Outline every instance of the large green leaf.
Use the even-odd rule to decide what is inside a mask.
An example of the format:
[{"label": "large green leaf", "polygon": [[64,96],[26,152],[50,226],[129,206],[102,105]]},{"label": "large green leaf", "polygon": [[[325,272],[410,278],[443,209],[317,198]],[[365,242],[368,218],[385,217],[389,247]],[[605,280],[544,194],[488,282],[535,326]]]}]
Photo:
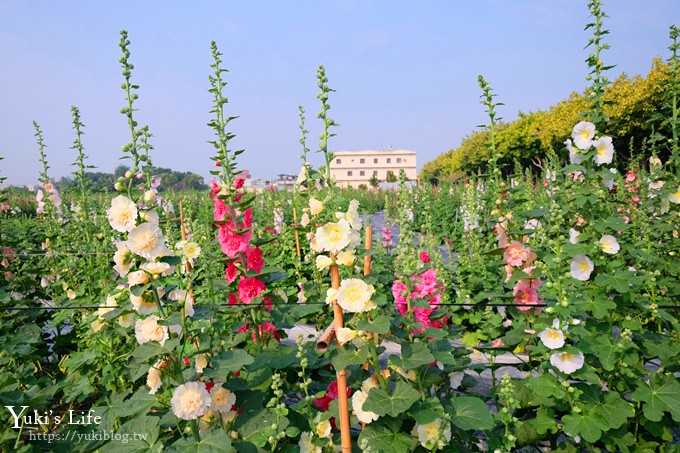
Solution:
[{"label": "large green leaf", "polygon": [[410,414],[418,424],[423,425],[430,423],[444,416],[444,409],[439,400],[435,397],[431,397],[425,400],[418,400],[411,408],[409,412]]},{"label": "large green leaf", "polygon": [[547,373],[545,373],[539,376],[530,377],[528,380],[528,386],[533,392],[540,396],[547,397],[551,397],[553,396],[559,399],[563,398],[565,394],[564,388],[560,384],[556,377]]},{"label": "large green leaf", "polygon": [[366,320],[361,320],[356,323],[356,329],[372,332],[379,334],[388,334],[390,327],[390,318],[385,315],[379,315],[370,321]]},{"label": "large green leaf", "polygon": [[423,365],[429,364],[435,361],[435,358],[430,351],[427,345],[421,341],[417,343],[406,343],[402,345],[401,352],[401,357],[394,356],[390,356],[390,362],[399,367],[405,372]]},{"label": "large green leaf", "polygon": [[368,359],[370,352],[367,346],[355,350],[351,347],[348,346],[338,347],[335,354],[332,358],[333,365],[336,370],[340,370],[346,368],[351,365],[359,365],[364,363]]},{"label": "large green leaf", "polygon": [[167,450],[171,452],[194,453],[231,453],[235,451],[232,447],[230,438],[223,430],[215,429],[211,431],[197,443],[191,436],[179,440],[170,446],[171,447]]},{"label": "large green leaf", "polygon": [[617,393],[610,391],[604,396],[604,401],[596,405],[590,412],[593,417],[597,417],[607,423],[610,428],[614,429],[618,428],[625,423],[627,419],[634,416],[634,410],[632,405],[621,398]]},{"label": "large green leaf", "polygon": [[102,452],[108,453],[121,452],[119,453],[136,452],[163,451],[163,445],[156,445],[160,428],[159,424],[160,418],[142,415],[127,422],[117,430],[115,439],[108,443],[102,448]]},{"label": "large green leaf", "polygon": [[391,395],[380,388],[372,388],[369,393],[367,398],[362,407],[363,410],[373,412],[379,415],[389,415],[395,417],[405,412],[420,398],[420,394],[408,384],[402,381],[398,381]]},{"label": "large green leaf", "polygon": [[608,429],[608,424],[598,418],[586,416],[579,414],[569,414],[562,417],[563,427],[564,432],[572,437],[576,436],[580,436],[584,439],[590,442],[595,442],[600,439],[602,433]]},{"label": "large green leaf", "polygon": [[582,341],[580,344],[584,352],[587,352],[596,354],[600,361],[604,370],[609,371],[613,371],[617,361],[617,352],[618,350],[614,344],[612,344],[611,337],[607,335],[597,335],[599,336],[590,337]]},{"label": "large green leaf", "polygon": [[643,411],[645,416],[652,421],[660,421],[665,411],[670,412],[674,421],[680,422],[680,384],[677,379],[670,375],[660,376],[657,374],[652,374],[648,383],[641,384],[633,393],[632,397],[634,401],[644,402]]},{"label": "large green leaf", "polygon": [[410,451],[415,446],[416,440],[406,433],[400,431],[400,421],[389,421],[381,419],[366,425],[362,430],[358,440],[358,445],[363,451],[380,452],[403,452]]},{"label": "large green leaf", "polygon": [[269,349],[262,352],[256,356],[254,360],[247,368],[250,371],[254,371],[266,367],[277,369],[282,369],[287,367],[298,361],[296,356],[297,348],[293,346],[283,346],[279,345],[274,349]]},{"label": "large green leaf", "polygon": [[462,430],[487,430],[492,429],[494,425],[494,421],[492,416],[485,404],[481,399],[474,397],[454,397],[450,405],[445,408],[451,417],[451,422]]},{"label": "large green leaf", "polygon": [[227,350],[211,358],[211,369],[206,369],[204,373],[205,377],[225,377],[228,373],[237,371],[244,367],[253,363],[254,359],[245,351],[241,349],[237,349],[233,350]]}]

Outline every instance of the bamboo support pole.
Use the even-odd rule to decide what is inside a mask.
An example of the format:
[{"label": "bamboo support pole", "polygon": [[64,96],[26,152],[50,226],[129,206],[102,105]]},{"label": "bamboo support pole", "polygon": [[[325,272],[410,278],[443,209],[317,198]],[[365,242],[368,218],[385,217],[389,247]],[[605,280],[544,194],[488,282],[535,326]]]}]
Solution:
[{"label": "bamboo support pole", "polygon": [[316,347],[319,352],[323,353],[327,351],[330,345],[336,338],[336,334],[335,323],[333,322],[328,326],[324,332],[319,338],[316,343]]},{"label": "bamboo support pole", "polygon": [[293,211],[294,227],[296,228],[295,231],[296,249],[298,260],[299,262],[301,259],[301,252],[300,243],[299,232],[297,229],[298,225],[296,209],[294,206]]},{"label": "bamboo support pole", "polygon": [[[372,226],[368,225],[370,226],[366,226],[365,233],[365,248],[368,252],[372,250]],[[364,276],[370,275],[371,271],[371,257],[368,253],[364,258]]]},{"label": "bamboo support pole", "polygon": [[[352,450],[350,431],[348,403],[346,379],[346,372],[344,368],[340,370],[336,370],[336,377],[338,384],[338,405],[340,422],[341,438],[341,444],[342,452],[351,452]],[[334,326],[336,330],[344,326],[343,319],[343,312],[336,299],[333,300],[334,318]],[[337,264],[332,264],[330,268],[331,284],[333,289],[338,289],[340,285],[339,270]],[[331,253],[331,259],[336,257]]]}]

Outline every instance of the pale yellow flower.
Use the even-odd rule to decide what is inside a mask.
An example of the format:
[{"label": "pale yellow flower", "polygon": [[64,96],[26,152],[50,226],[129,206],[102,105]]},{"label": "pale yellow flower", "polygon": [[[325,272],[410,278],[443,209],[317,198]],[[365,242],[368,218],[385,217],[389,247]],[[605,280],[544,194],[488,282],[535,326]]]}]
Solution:
[{"label": "pale yellow flower", "polygon": [[210,392],[211,399],[212,401],[211,406],[216,410],[223,414],[229,413],[234,405],[236,401],[236,395],[227,389],[223,387],[221,383],[216,383],[212,388]]},{"label": "pale yellow flower", "polygon": [[318,255],[316,259],[316,265],[317,269],[321,270],[330,266],[333,264],[333,260],[329,257],[324,255]]},{"label": "pale yellow flower", "polygon": [[135,227],[138,213],[135,203],[126,197],[121,195],[120,195],[112,199],[110,208],[107,211],[107,218],[112,228],[117,231],[122,232],[129,232]]},{"label": "pale yellow flower", "polygon": [[369,411],[364,411],[363,408],[364,402],[366,401],[368,394],[361,390],[357,390],[352,396],[352,408],[360,422],[368,424],[378,419],[379,415],[373,412]]},{"label": "pale yellow flower", "polygon": [[134,228],[129,232],[127,244],[128,248],[134,253],[148,260],[153,260],[163,254],[167,253],[167,248],[165,245],[165,239],[157,224],[150,223],[146,222]]},{"label": "pale yellow flower", "polygon": [[144,210],[140,211],[140,218],[145,222],[154,223],[158,224],[159,222],[159,216],[155,209],[150,209],[152,210]]},{"label": "pale yellow flower", "polygon": [[134,309],[140,314],[144,315],[153,313],[157,310],[157,306],[152,291],[146,291],[140,296],[136,296],[130,292],[130,300],[132,304]]},{"label": "pale yellow flower", "polygon": [[305,227],[310,223],[310,219],[308,214],[305,212],[304,212],[301,218],[301,224],[304,228]]},{"label": "pale yellow flower", "polygon": [[323,211],[324,207],[323,203],[315,198],[310,198],[309,202],[309,206],[311,214],[314,216],[318,214]]},{"label": "pale yellow flower", "polygon": [[192,262],[200,255],[201,251],[201,247],[197,243],[193,242],[187,242],[183,248],[183,254],[188,260]]},{"label": "pale yellow flower", "polygon": [[348,267],[353,265],[356,258],[354,254],[354,253],[349,252],[345,251],[341,251],[337,256],[336,261],[340,264]]},{"label": "pale yellow flower", "polygon": [[191,382],[181,385],[174,390],[171,403],[173,413],[179,418],[185,420],[194,420],[202,416],[207,412],[211,402],[211,398],[206,389],[204,384],[199,382]]},{"label": "pale yellow flower", "polygon": [[614,153],[614,150],[611,137],[602,137],[592,142],[592,146],[594,146],[596,150],[596,154],[593,160],[598,164],[607,164],[612,162]]},{"label": "pale yellow flower", "polygon": [[342,281],[336,295],[338,303],[345,312],[354,313],[365,312],[377,307],[370,299],[375,291],[373,286],[360,279],[352,278],[354,279],[347,279]]},{"label": "pale yellow flower", "polygon": [[172,274],[174,271],[175,267],[165,262],[160,262],[150,261],[141,265],[140,268],[145,271],[152,275],[161,275],[166,276]]},{"label": "pale yellow flower", "polygon": [[158,360],[148,371],[146,383],[149,388],[149,394],[155,394],[162,384],[161,373],[160,367],[162,363],[162,360]]},{"label": "pale yellow flower", "polygon": [[337,341],[341,344],[347,343],[357,337],[357,332],[349,328],[344,327],[336,329],[336,337]]},{"label": "pale yellow flower", "polygon": [[148,274],[142,270],[138,270],[130,273],[127,276],[128,284],[131,288],[131,286],[139,285],[143,285],[149,282]]},{"label": "pale yellow flower", "polygon": [[331,252],[336,254],[343,249],[348,246],[352,238],[350,237],[351,229],[348,223],[345,219],[341,219],[338,223],[329,223],[317,229],[314,239],[316,240],[316,244],[321,250]]},{"label": "pale yellow flower", "polygon": [[329,438],[331,435],[331,425],[329,420],[320,421],[321,413],[318,413],[315,418],[315,422],[316,426],[315,434],[320,438]]},{"label": "pale yellow flower", "polygon": [[309,432],[303,432],[300,437],[299,445],[300,449],[300,453],[322,453],[322,447],[318,446],[313,443],[313,433]]},{"label": "pale yellow flower", "polygon": [[159,324],[158,323],[159,317],[153,315],[143,319],[138,319],[135,325],[135,335],[139,344],[143,344],[147,342],[154,341],[163,345],[169,337],[168,328]]},{"label": "pale yellow flower", "polygon": [[680,204],[680,186],[677,191],[673,193],[669,194],[668,199],[671,203],[678,204]]},{"label": "pale yellow flower", "polygon": [[451,432],[449,424],[444,424],[444,429],[442,429],[442,419],[437,419],[432,422],[424,425],[416,424],[414,430],[418,437],[418,439],[421,445],[428,450],[441,449],[451,440]]},{"label": "pale yellow flower", "polygon": [[117,250],[114,255],[113,259],[115,264],[114,269],[121,277],[125,277],[128,273],[132,265],[132,253],[124,242],[117,243]]},{"label": "pale yellow flower", "polygon": [[195,356],[195,369],[197,373],[202,373],[204,369],[208,366],[208,362],[205,354],[202,353]]}]

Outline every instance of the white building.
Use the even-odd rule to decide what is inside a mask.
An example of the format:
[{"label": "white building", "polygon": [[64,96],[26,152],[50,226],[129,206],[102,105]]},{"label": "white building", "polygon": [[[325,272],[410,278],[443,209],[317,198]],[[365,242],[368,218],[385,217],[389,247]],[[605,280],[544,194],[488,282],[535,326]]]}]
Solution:
[{"label": "white building", "polygon": [[398,177],[401,169],[405,170],[408,180],[417,180],[416,152],[408,150],[389,150],[343,151],[335,152],[330,168],[331,176],[336,180],[338,187],[346,187],[350,186],[355,188],[363,184],[369,187],[371,178],[375,177],[381,181],[386,181],[390,173]]}]

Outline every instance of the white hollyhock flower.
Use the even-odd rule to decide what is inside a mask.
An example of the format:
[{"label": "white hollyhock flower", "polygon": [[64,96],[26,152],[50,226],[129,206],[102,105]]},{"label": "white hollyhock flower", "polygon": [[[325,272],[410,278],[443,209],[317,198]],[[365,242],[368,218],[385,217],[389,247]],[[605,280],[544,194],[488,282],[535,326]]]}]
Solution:
[{"label": "white hollyhock flower", "polygon": [[614,150],[611,137],[602,137],[592,142],[592,146],[594,146],[596,150],[596,154],[593,160],[598,164],[608,164],[612,162],[614,153]]},{"label": "white hollyhock flower", "polygon": [[452,372],[448,374],[451,389],[455,389],[459,388],[462,384],[463,379],[465,375],[466,374],[462,371],[458,371],[456,372]]},{"label": "white hollyhock flower", "polygon": [[208,366],[208,362],[205,354],[202,353],[195,356],[195,369],[197,373],[202,373],[204,369]]},{"label": "white hollyhock flower", "polygon": [[146,291],[140,296],[136,296],[130,292],[130,300],[134,308],[139,314],[143,315],[150,314],[156,311],[158,307],[157,306],[155,300],[151,291]]},{"label": "white hollyhock flower", "polygon": [[134,202],[122,195],[120,195],[112,199],[110,208],[107,211],[107,218],[112,228],[117,231],[122,232],[129,232],[135,227],[138,214],[137,208]]},{"label": "white hollyhock flower", "polygon": [[341,344],[347,343],[357,337],[357,331],[345,327],[343,327],[336,330],[336,337],[337,341]]},{"label": "white hollyhock flower", "polygon": [[322,453],[322,448],[314,444],[313,441],[314,435],[310,432],[302,432],[299,443],[300,453]]},{"label": "white hollyhock flower", "polygon": [[362,390],[357,390],[352,396],[352,407],[354,412],[359,420],[360,421],[367,424],[373,422],[379,418],[378,414],[368,411],[363,411],[363,405],[368,395]]},{"label": "white hollyhock flower", "polygon": [[585,150],[589,149],[592,145],[595,132],[595,125],[592,123],[584,121],[580,121],[574,128],[571,135],[575,145],[581,150]]},{"label": "white hollyhock flower", "polygon": [[323,251],[328,251],[336,254],[340,251],[347,247],[351,239],[350,235],[351,229],[348,222],[344,219],[342,219],[336,223],[329,223],[317,229],[314,238],[316,241],[316,246]]},{"label": "white hollyhock flower", "polygon": [[207,412],[211,402],[211,398],[203,383],[195,382],[190,382],[181,385],[174,390],[171,403],[173,413],[179,418],[185,420],[194,420],[202,416]]},{"label": "white hollyhock flower", "polygon": [[584,356],[582,352],[575,354],[567,352],[557,352],[552,355],[550,359],[551,364],[555,367],[561,371],[566,374],[570,374],[581,368],[584,364]]},{"label": "white hollyhock flower", "polygon": [[601,246],[603,252],[609,254],[616,254],[620,250],[620,246],[615,237],[611,235],[603,235],[599,242]]},{"label": "white hollyhock flower", "polygon": [[356,258],[354,254],[354,253],[349,252],[345,251],[343,251],[338,254],[336,259],[337,263],[348,267],[353,265],[354,262]]},{"label": "white hollyhock flower", "polygon": [[442,428],[442,419],[438,418],[432,422],[424,425],[416,424],[413,434],[418,436],[418,439],[421,445],[428,450],[441,449],[451,440],[451,431],[450,426],[446,423]]},{"label": "white hollyhock flower", "polygon": [[223,414],[227,413],[231,410],[234,405],[236,401],[236,395],[229,390],[223,387],[221,383],[216,383],[212,388],[210,392],[211,401],[212,399],[211,407],[216,410]]},{"label": "white hollyhock flower", "polygon": [[673,193],[669,194],[668,199],[671,203],[678,204],[680,204],[680,186],[677,191]]},{"label": "white hollyhock flower", "polygon": [[317,269],[322,270],[326,268],[331,266],[333,264],[333,260],[329,257],[324,255],[318,255],[316,258],[316,265]]},{"label": "white hollyhock flower", "polygon": [[564,335],[562,331],[557,329],[547,328],[540,333],[539,336],[541,340],[546,347],[550,349],[558,349],[562,347],[565,343]]},{"label": "white hollyhock flower", "polygon": [[573,228],[570,228],[570,239],[569,239],[571,244],[576,244],[579,242],[579,238],[580,232],[579,232]]},{"label": "white hollyhock flower", "polygon": [[587,256],[583,254],[579,254],[572,259],[571,266],[571,276],[575,279],[582,281],[586,281],[589,279],[592,272],[594,268],[594,264]]},{"label": "white hollyhock flower", "polygon": [[571,164],[576,165],[581,163],[581,156],[579,153],[579,149],[573,146],[572,143],[571,139],[567,139],[564,143],[569,153],[569,157],[570,161]]},{"label": "white hollyhock flower", "polygon": [[314,216],[318,214],[322,211],[324,207],[323,203],[315,198],[310,198],[309,202],[309,206],[311,214]]},{"label": "white hollyhock flower", "polygon": [[118,273],[120,277],[125,277],[130,270],[133,263],[132,258],[132,253],[131,251],[124,242],[119,242],[117,245],[117,250],[114,255],[113,260],[115,264],[113,268]]},{"label": "white hollyhock flower", "polygon": [[148,260],[152,261],[157,257],[161,256],[167,253],[167,248],[165,244],[165,239],[157,224],[146,222],[134,228],[129,232],[127,244],[128,248],[134,253]]},{"label": "white hollyhock flower", "polygon": [[316,427],[315,434],[320,438],[329,438],[331,435],[332,428],[329,420],[320,421],[321,413],[318,413],[315,418],[315,423]]}]

